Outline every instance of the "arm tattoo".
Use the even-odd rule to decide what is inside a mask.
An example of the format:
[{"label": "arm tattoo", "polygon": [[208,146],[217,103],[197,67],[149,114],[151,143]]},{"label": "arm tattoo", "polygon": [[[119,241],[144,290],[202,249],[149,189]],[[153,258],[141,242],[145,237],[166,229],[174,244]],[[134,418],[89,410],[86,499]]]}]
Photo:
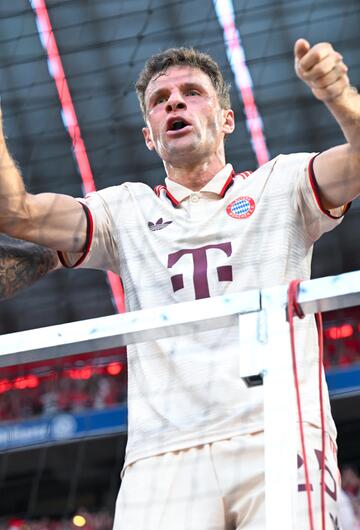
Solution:
[{"label": "arm tattoo", "polygon": [[27,287],[31,285],[57,267],[58,263],[58,258],[56,252],[50,249],[34,244],[14,239],[0,233],[0,300],[8,298]]}]

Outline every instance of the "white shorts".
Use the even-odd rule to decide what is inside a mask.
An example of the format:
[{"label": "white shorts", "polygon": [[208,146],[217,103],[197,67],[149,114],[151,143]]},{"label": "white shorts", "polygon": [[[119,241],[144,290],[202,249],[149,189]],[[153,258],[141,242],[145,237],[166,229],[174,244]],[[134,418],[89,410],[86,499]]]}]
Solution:
[{"label": "white shorts", "polygon": [[[237,436],[233,438],[140,460],[128,466],[125,472],[116,505],[114,530],[265,530],[264,466],[264,433],[259,433]],[[306,449],[312,489],[312,498],[315,530],[321,530],[320,487],[321,435],[319,429],[306,425]],[[339,529],[336,503],[339,490],[339,475],[337,465],[335,444],[327,436],[326,457],[326,530]],[[304,467],[299,453],[298,458],[298,501],[296,530],[304,530],[309,529],[307,501],[304,483]]]}]

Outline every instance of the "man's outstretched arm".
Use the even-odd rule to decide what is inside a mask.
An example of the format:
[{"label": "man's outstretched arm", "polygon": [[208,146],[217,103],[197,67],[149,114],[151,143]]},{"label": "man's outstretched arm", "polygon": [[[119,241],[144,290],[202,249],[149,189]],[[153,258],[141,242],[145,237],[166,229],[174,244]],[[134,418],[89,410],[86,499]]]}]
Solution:
[{"label": "man's outstretched arm", "polygon": [[58,250],[81,253],[85,247],[87,226],[86,215],[81,205],[75,198],[65,195],[50,193],[32,194],[27,192],[19,169],[9,153],[6,143],[5,135],[3,130],[0,111],[0,232],[21,240],[25,240]]},{"label": "man's outstretched arm", "polygon": [[351,87],[347,72],[349,68],[343,63],[342,56],[328,43],[318,43],[312,47],[305,39],[299,39],[295,44],[295,69],[297,74],[311,89],[315,97],[325,104],[341,128],[347,143],[334,147],[323,152],[314,159],[314,169],[323,207],[330,210],[348,203],[360,194],[360,96],[355,88]]},{"label": "man's outstretched arm", "polygon": [[43,277],[49,272],[59,267],[59,261],[56,252],[48,248],[11,238],[0,233],[0,300],[9,298],[31,285]]}]

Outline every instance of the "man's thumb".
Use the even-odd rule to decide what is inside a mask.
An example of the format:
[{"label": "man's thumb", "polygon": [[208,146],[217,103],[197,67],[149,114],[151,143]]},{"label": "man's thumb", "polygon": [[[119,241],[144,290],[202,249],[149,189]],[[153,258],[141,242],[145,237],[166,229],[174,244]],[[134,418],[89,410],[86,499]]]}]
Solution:
[{"label": "man's thumb", "polygon": [[310,47],[311,47],[309,42],[305,39],[301,38],[296,41],[294,47],[294,55],[296,60],[301,60],[302,57],[309,51]]}]

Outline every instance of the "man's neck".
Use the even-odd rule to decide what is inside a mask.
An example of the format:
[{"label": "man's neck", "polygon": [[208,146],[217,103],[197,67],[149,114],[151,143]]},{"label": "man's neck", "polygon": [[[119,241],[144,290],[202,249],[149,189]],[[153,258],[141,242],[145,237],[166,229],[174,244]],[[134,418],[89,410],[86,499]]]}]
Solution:
[{"label": "man's neck", "polygon": [[180,184],[193,191],[198,191],[204,187],[225,165],[225,160],[216,158],[218,159],[199,163],[193,166],[176,167],[165,162],[164,163],[165,168],[168,178]]}]

